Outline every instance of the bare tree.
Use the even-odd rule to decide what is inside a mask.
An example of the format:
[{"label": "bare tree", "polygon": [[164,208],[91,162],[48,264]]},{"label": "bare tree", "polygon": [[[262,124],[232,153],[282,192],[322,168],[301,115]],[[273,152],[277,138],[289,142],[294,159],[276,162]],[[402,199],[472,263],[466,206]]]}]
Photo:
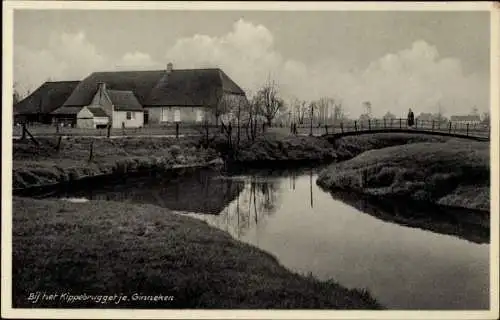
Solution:
[{"label": "bare tree", "polygon": [[396,116],[392,113],[390,111],[386,111],[388,112],[382,117],[387,120],[396,119]]},{"label": "bare tree", "polygon": [[334,123],[335,124],[340,121],[342,121],[345,117],[344,111],[343,109],[342,102],[338,101],[340,102],[335,102],[334,105],[333,119]]},{"label": "bare tree", "polygon": [[17,83],[14,83],[13,90],[13,105],[15,105],[22,100],[21,95],[18,90],[18,86]]},{"label": "bare tree", "polygon": [[472,108],[471,115],[477,116],[475,115],[479,116],[479,111],[477,107],[475,106]]},{"label": "bare tree", "polygon": [[372,105],[370,101],[365,101],[364,103],[363,101],[363,105],[365,110],[365,114],[370,118],[372,117]]},{"label": "bare tree", "polygon": [[298,120],[299,124],[303,124],[305,116],[308,111],[309,107],[306,101],[302,100],[299,100],[297,106],[296,104],[297,122]]},{"label": "bare tree", "polygon": [[255,102],[257,103],[259,113],[266,118],[267,124],[269,126],[271,126],[273,120],[276,116],[279,111],[285,109],[285,104],[282,98],[279,97],[278,87],[275,81],[268,78],[268,81],[264,85],[257,93],[255,97],[256,98]]},{"label": "bare tree", "polygon": [[482,117],[481,122],[484,124],[489,126],[490,124],[490,112],[488,111],[483,113],[481,119]]},{"label": "bare tree", "polygon": [[335,103],[335,99],[327,97],[321,97],[316,103],[318,114],[318,122],[322,123],[326,123],[329,117],[329,111]]}]

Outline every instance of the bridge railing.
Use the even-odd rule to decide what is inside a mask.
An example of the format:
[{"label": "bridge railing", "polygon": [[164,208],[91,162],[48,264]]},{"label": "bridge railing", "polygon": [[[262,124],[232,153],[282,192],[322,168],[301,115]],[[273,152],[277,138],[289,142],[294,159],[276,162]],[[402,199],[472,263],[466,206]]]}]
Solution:
[{"label": "bridge railing", "polygon": [[465,123],[450,121],[429,120],[415,119],[413,126],[409,127],[406,118],[394,118],[392,119],[378,119],[348,120],[336,121],[335,123],[319,124],[306,124],[298,125],[298,130],[302,133],[308,133],[314,135],[341,133],[389,129],[412,129],[424,131],[439,132],[454,134],[461,134],[469,136],[481,136],[488,137],[490,132],[490,126],[486,124],[477,122]]}]

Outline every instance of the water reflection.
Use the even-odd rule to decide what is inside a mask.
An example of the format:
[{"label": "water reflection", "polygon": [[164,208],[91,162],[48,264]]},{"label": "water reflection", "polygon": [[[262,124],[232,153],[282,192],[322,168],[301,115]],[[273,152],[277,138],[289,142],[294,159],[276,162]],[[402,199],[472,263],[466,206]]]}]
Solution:
[{"label": "water reflection", "polygon": [[393,309],[441,310],[450,309],[487,309],[489,304],[489,247],[487,243],[487,227],[482,219],[472,215],[465,219],[458,213],[442,216],[440,211],[435,211],[436,225],[431,224],[428,212],[420,208],[381,205],[368,200],[346,197],[332,199],[332,195],[316,187],[316,173],[307,169],[302,171],[249,172],[232,175],[223,179],[243,181],[244,185],[238,197],[227,205],[219,215],[190,215],[228,232],[240,240],[254,245],[276,256],[283,265],[296,272],[311,273],[320,279],[334,279],[345,286],[353,288],[366,288],[384,305]]},{"label": "water reflection", "polygon": [[440,206],[428,205],[416,202],[408,203],[381,199],[366,196],[354,193],[338,190],[330,193],[334,199],[341,201],[363,212],[373,216],[381,220],[409,227],[417,228],[430,231],[441,234],[455,236],[476,243],[489,243],[490,239],[490,222],[489,213],[480,211],[457,208],[445,208]]},{"label": "water reflection", "polygon": [[63,197],[86,198],[92,200],[102,200],[151,204],[172,210],[187,211],[205,214],[218,214],[232,201],[237,198],[242,189],[243,182],[236,180],[227,180],[215,179],[220,175],[217,171],[206,169],[197,169],[185,175],[161,175],[144,178],[134,178],[118,181],[111,181],[101,184],[87,184],[52,193]]}]

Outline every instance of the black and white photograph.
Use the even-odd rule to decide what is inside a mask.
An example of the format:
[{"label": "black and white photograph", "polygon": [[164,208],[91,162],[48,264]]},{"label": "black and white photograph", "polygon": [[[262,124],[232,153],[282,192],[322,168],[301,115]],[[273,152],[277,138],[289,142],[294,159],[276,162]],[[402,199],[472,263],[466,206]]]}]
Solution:
[{"label": "black and white photograph", "polygon": [[2,317],[12,318],[159,318],[362,318],[497,319],[499,314],[498,289],[498,113],[500,93],[500,6],[494,2],[410,2],[404,3],[264,2],[4,1],[3,10],[2,209]]}]

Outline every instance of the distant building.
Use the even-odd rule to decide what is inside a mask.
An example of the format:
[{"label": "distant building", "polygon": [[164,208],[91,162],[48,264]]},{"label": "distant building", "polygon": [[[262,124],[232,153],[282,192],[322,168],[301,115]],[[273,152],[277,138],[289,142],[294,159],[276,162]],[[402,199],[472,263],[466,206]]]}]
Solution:
[{"label": "distant building", "polygon": [[453,115],[455,116],[451,116],[450,121],[455,124],[478,124],[482,121],[481,120],[479,115]]},{"label": "distant building", "polygon": [[420,121],[431,122],[434,120],[436,120],[434,115],[430,113],[419,113],[421,114],[416,117],[416,120]]}]

